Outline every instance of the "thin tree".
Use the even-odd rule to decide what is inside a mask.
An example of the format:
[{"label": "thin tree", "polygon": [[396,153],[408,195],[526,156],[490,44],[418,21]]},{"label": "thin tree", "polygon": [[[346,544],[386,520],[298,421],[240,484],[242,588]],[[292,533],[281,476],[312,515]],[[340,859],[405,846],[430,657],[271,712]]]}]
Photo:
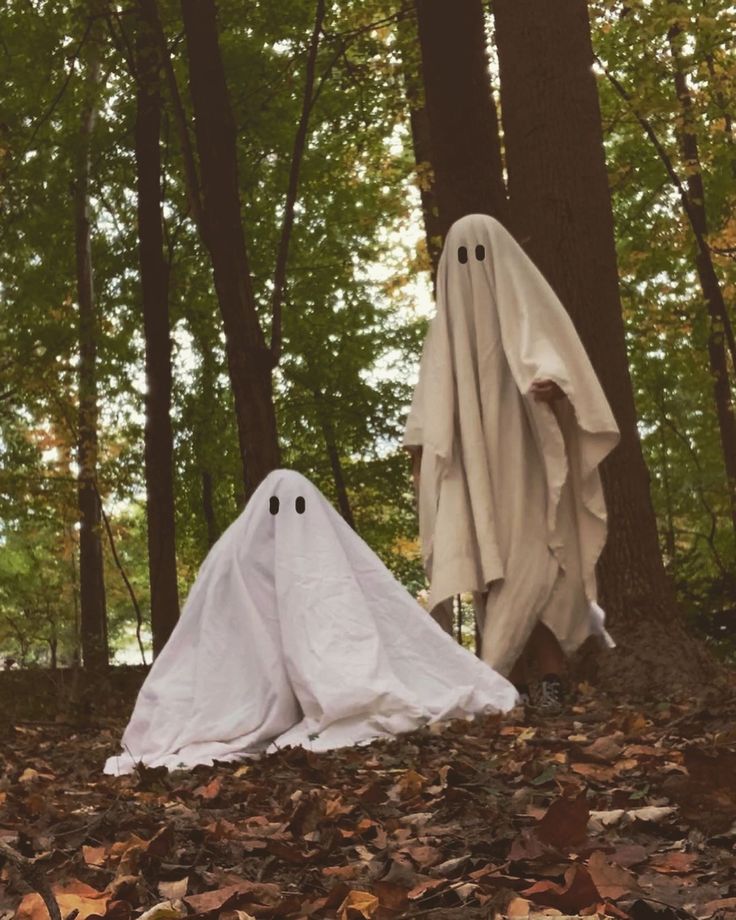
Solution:
[{"label": "thin tree", "polygon": [[620,304],[613,222],[586,0],[554,4],[541,0],[495,0],[493,5],[501,82],[501,104],[512,219],[519,239],[555,289],[573,319],[612,406],[621,431],[621,444],[604,464],[602,472],[608,509],[609,538],[598,569],[601,594],[620,651],[598,662],[599,674],[618,688],[643,689],[648,685],[666,685],[700,676],[701,660],[679,625],[672,588],[664,572],[646,468],[640,444]]},{"label": "thin tree", "polygon": [[91,250],[92,224],[89,196],[92,142],[97,114],[101,80],[101,57],[102,25],[96,5],[92,2],[87,10],[90,22],[84,49],[81,54],[84,63],[80,125],[77,139],[72,198],[74,213],[79,349],[78,376],[79,399],[77,456],[78,470],[80,621],[82,651],[84,667],[99,669],[108,666],[108,653],[105,586],[104,586],[100,496],[97,479],[98,451],[98,421],[97,344],[99,332]]},{"label": "thin tree", "polygon": [[137,209],[146,371],[145,463],[147,528],[151,615],[154,656],[160,652],[180,617],[176,562],[174,490],[173,483],[173,437],[170,413],[172,382],[170,326],[169,315],[169,265],[165,254],[162,210],[160,137],[162,113],[161,92],[161,63],[155,0],[139,0],[137,8],[135,55],[136,96],[135,152],[137,175]]}]

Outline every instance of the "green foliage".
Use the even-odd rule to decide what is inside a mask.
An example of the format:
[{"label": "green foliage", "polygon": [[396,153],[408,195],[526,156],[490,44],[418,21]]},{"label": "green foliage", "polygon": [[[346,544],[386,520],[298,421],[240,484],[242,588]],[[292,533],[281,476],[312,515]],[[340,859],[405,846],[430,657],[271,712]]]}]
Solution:
[{"label": "green foliage", "polygon": [[[732,320],[736,272],[733,247],[736,162],[736,141],[730,119],[736,108],[736,86],[733,81],[733,6],[721,0],[677,3],[664,0],[645,2],[602,2],[591,3],[595,49],[606,69],[626,90],[630,101],[625,101],[604,74],[599,82],[618,241],[619,260],[630,361],[645,456],[652,476],[652,490],[665,559],[683,606],[692,622],[726,650],[736,648],[736,554],[707,351],[709,322],[696,271],[696,240],[665,166],[636,116],[650,124],[683,184],[695,169],[703,174],[710,244]],[[684,125],[696,135],[700,163],[685,162],[678,137]],[[676,91],[674,52],[685,75],[692,105],[686,117]],[[736,375],[731,365],[731,386],[736,388]]]},{"label": "green foliage", "polygon": [[[397,447],[425,325],[414,308],[418,216],[403,67],[416,71],[416,45],[410,20],[397,25],[398,3],[387,0],[330,4],[317,62],[317,85],[291,243],[283,321],[284,353],[274,384],[284,464],[306,473],[337,504],[334,464],[337,456],[358,530],[412,592],[423,588],[408,463]],[[736,291],[734,195],[736,148],[730,119],[736,108],[732,44],[733,10],[724,0],[594,0],[590,6],[596,53],[632,98],[625,103],[602,73],[599,82],[616,221],[631,370],[665,558],[692,621],[715,636],[733,635],[734,550],[706,351],[708,328],[694,266],[694,242],[674,188],[633,110],[650,123],[682,178],[694,166],[683,163],[675,132],[683,116],[675,91],[669,32],[677,24],[677,44],[694,103],[690,123],[698,137],[712,244],[728,303]],[[4,8],[2,61],[0,313],[0,650],[29,661],[48,661],[53,643],[60,662],[77,655],[76,514],[75,483],[77,322],[71,178],[79,128],[82,83],[79,62],[88,33],[87,5],[48,0],[8,0]],[[106,24],[100,106],[92,147],[93,258],[99,315],[100,490],[120,561],[147,618],[148,600],[143,460],[144,380],[133,147],[136,87],[128,66],[134,31],[134,6],[123,3]],[[233,520],[244,500],[223,339],[209,261],[188,210],[181,146],[171,102],[165,94],[163,139],[166,240],[170,269],[174,373],[173,409],[178,564],[183,597],[212,541]],[[265,333],[270,334],[270,295],[314,11],[314,0],[286,0],[282,4],[220,0],[221,41],[238,134],[242,211],[255,291]],[[132,603],[104,533],[106,580],[112,644],[130,646],[135,623]],[[162,0],[160,7],[175,72],[189,120],[186,49],[177,0]]]}]

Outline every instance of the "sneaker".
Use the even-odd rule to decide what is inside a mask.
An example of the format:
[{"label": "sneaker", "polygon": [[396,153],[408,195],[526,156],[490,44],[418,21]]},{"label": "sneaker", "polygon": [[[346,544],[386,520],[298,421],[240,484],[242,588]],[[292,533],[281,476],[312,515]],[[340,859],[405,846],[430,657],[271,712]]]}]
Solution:
[{"label": "sneaker", "polygon": [[562,682],[558,675],[548,674],[539,682],[532,687],[531,693],[530,708],[540,715],[553,716],[558,715],[562,712],[564,696]]}]

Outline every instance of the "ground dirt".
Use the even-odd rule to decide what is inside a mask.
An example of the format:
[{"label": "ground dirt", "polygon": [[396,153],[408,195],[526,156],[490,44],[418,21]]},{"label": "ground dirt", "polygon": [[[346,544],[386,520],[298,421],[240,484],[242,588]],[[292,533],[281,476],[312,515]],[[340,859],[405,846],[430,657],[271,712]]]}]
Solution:
[{"label": "ground dirt", "polygon": [[0,729],[0,920],[41,920],[49,915],[37,890],[39,874],[51,883],[62,917],[159,920],[192,917],[378,920],[408,917],[468,920],[534,916],[606,916],[635,920],[736,920],[736,695],[726,686],[703,700],[662,701],[650,707],[603,700],[584,684],[563,716],[536,724],[518,710],[510,717],[448,723],[373,745],[320,754],[292,748],[251,761],[174,773],[143,768],[130,777],[112,778],[100,773],[106,756],[116,752],[125,719],[77,712],[76,721],[6,719]]}]

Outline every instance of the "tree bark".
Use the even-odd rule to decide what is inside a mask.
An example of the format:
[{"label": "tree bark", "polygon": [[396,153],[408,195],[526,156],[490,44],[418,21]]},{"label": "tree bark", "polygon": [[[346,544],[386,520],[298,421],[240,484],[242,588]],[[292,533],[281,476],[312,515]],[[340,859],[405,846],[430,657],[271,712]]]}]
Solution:
[{"label": "tree bark", "polygon": [[162,650],[179,618],[179,603],[176,562],[173,472],[173,435],[170,415],[172,380],[169,311],[169,268],[164,252],[161,180],[160,134],[161,126],[161,62],[159,54],[155,0],[139,0],[136,41],[137,108],[135,131],[135,150],[137,173],[139,254],[141,276],[146,374],[145,468],[147,503],[146,507],[151,615],[154,657]]},{"label": "tree bark", "polygon": [[724,297],[707,240],[708,224],[703,176],[701,168],[698,140],[695,129],[692,99],[682,64],[680,45],[683,39],[682,30],[675,24],[669,29],[668,37],[674,68],[674,84],[680,107],[681,121],[676,128],[682,162],[685,170],[687,194],[689,201],[688,213],[696,240],[696,269],[709,317],[708,355],[729,496],[733,532],[736,540],[736,422],[725,341],[725,336],[730,324]]},{"label": "tree bark", "polygon": [[334,481],[340,514],[354,531],[356,528],[345,480],[343,469],[333,425],[329,415],[329,409],[324,403],[324,396],[318,392],[313,392],[317,408],[317,412]]},{"label": "tree bark", "polygon": [[259,324],[240,212],[235,125],[231,109],[218,38],[214,0],[181,0],[188,52],[191,97],[193,103],[202,195],[202,233],[212,261],[215,285],[223,321],[228,365],[233,391],[245,490],[249,495],[265,476],[280,464],[271,376],[273,360]]},{"label": "tree bark", "polygon": [[417,23],[414,18],[406,17],[400,20],[398,26],[401,45],[402,74],[405,94],[408,107],[413,150],[420,196],[428,259],[430,263],[433,288],[436,284],[436,273],[442,249],[442,229],[439,216],[439,207],[436,196],[429,119],[425,103],[420,50],[418,46]]},{"label": "tree bark", "polygon": [[673,591],[663,567],[646,469],[639,440],[619,294],[613,222],[586,2],[579,0],[553,5],[544,0],[494,0],[494,12],[501,78],[501,102],[513,227],[519,239],[555,289],[571,315],[610,402],[621,431],[621,443],[603,465],[602,474],[608,509],[609,537],[598,568],[600,593],[618,649],[595,662],[598,679],[619,691],[644,692],[702,677],[703,662],[679,623]]},{"label": "tree bark", "polygon": [[449,3],[444,0],[416,0],[416,5],[426,103],[440,225],[443,236],[454,221],[467,213],[487,213],[505,222],[507,204],[503,177],[497,114],[490,87],[483,5],[481,0],[464,0],[460,3]]},{"label": "tree bark", "polygon": [[[102,549],[100,501],[97,482],[98,430],[97,339],[99,331],[95,298],[91,246],[91,222],[89,202],[92,139],[96,120],[100,82],[100,18],[91,25],[84,52],[85,65],[81,119],[77,145],[73,190],[79,345],[78,384],[79,392],[78,435],[78,502],[80,522],[80,554],[79,567],[80,589],[80,623],[84,667],[99,670],[108,666],[107,621]],[[93,3],[89,9],[89,16],[98,16]]]},{"label": "tree bark", "polygon": [[206,468],[201,470],[202,508],[205,521],[208,549],[212,547],[219,537],[220,533],[216,519],[213,496],[214,494],[212,473]]}]

